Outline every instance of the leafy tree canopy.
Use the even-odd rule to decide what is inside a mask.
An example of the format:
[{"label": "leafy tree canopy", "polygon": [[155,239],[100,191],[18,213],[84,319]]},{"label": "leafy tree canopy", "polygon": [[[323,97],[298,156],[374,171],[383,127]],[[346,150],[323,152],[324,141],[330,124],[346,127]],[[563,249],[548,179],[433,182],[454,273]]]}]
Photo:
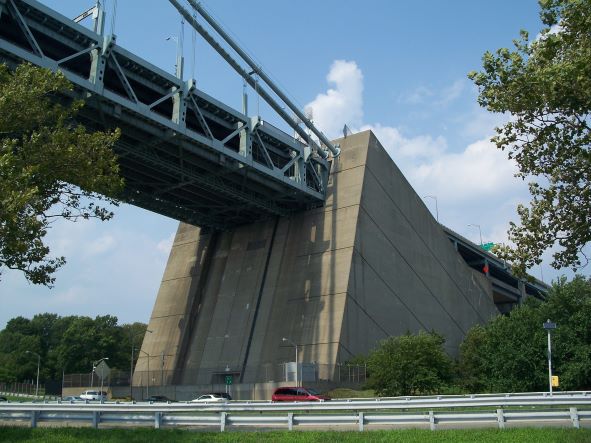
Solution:
[{"label": "leafy tree canopy", "polygon": [[547,334],[542,325],[548,319],[557,323],[557,328],[552,334],[553,355],[553,373],[559,376],[561,388],[565,390],[586,390],[591,388],[591,281],[579,276],[568,283],[564,278],[554,283],[545,302],[532,300],[515,309],[507,316],[498,317],[486,325],[472,328],[461,346],[459,368],[461,381],[465,388],[471,392],[511,392],[544,391],[548,389],[547,346]]},{"label": "leafy tree canopy", "polygon": [[367,365],[369,376],[368,387],[374,389],[377,395],[391,396],[429,394],[440,391],[452,378],[452,361],[443,349],[444,339],[440,334],[421,332],[417,335],[407,334],[402,336],[391,337],[382,341],[377,349],[370,354],[367,360]]},{"label": "leafy tree canopy", "polygon": [[515,271],[523,275],[528,267],[541,262],[541,256],[544,251],[557,245],[552,264],[555,268],[570,267],[577,269],[588,263],[581,250],[591,241],[591,154],[590,150],[591,68],[591,0],[540,0],[542,22],[546,27],[537,39],[530,41],[527,32],[521,30],[521,38],[514,41],[514,50],[503,48],[494,53],[486,52],[483,58],[483,72],[471,72],[469,76],[479,88],[479,104],[492,112],[511,113],[511,120],[498,129],[492,141],[518,163],[520,178],[536,177],[529,187],[532,198],[529,207],[520,205],[517,210],[521,224],[510,223],[509,236],[516,248],[501,247],[496,252],[513,263]]},{"label": "leafy tree canopy", "polygon": [[71,316],[61,317],[55,314],[37,314],[31,319],[19,317],[10,320],[4,330],[0,331],[0,381],[8,382],[34,378],[36,372],[37,358],[25,351],[35,352],[41,356],[41,379],[60,379],[63,371],[67,373],[88,373],[92,367],[92,362],[104,357],[109,357],[109,366],[123,370],[129,370],[132,338],[136,346],[140,344],[147,327],[142,323],[118,325],[116,316],[98,316],[94,319],[83,316]]},{"label": "leafy tree canopy", "polygon": [[75,124],[74,119],[83,102],[69,99],[73,87],[63,75],[23,63],[11,72],[6,65],[0,65],[0,274],[4,268],[21,270],[31,283],[50,286],[54,281],[53,273],[66,262],[64,257],[50,257],[50,251],[44,242],[44,238],[54,219],[61,218],[74,221],[80,218],[110,219],[114,214],[96,202],[118,204],[114,199],[122,189],[123,182],[119,175],[118,163],[112,148],[119,135],[119,131],[89,133],[83,126]]}]

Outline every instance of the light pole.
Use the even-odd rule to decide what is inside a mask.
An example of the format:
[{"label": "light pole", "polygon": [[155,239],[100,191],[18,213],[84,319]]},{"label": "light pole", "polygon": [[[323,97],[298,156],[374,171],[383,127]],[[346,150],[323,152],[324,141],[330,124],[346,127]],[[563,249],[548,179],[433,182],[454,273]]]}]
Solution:
[{"label": "light pole", "polygon": [[[133,403],[133,376],[134,356],[134,341],[136,336],[143,334],[143,332],[139,332],[135,334],[132,334],[130,329],[131,353],[130,375],[130,398]],[[152,333],[154,331],[146,329],[147,334],[148,333]]]},{"label": "light pole", "polygon": [[[91,389],[93,386],[93,382],[95,370],[97,365],[104,360],[108,360],[110,358],[106,357],[104,357],[98,360],[94,361],[93,361],[92,365],[91,380]],[[102,392],[102,389],[101,390]]]},{"label": "light pole", "polygon": [[27,350],[25,353],[30,354],[36,355],[37,357],[37,370],[36,385],[35,396],[38,397],[39,382],[40,362],[40,358],[41,358],[39,354],[35,352]]},{"label": "light pole", "polygon": [[295,371],[296,387],[299,387],[299,381],[298,372],[299,374],[298,368],[299,364],[298,363],[298,345],[288,338],[284,337],[282,339],[283,342],[288,342],[295,347],[295,361],[296,367]]},{"label": "light pole", "polygon": [[161,354],[161,381],[160,386],[162,386],[164,385],[163,381],[164,371],[164,366],[165,360],[164,351],[162,351]]},{"label": "light pole", "polygon": [[556,323],[551,322],[548,318],[547,322],[543,323],[543,327],[547,330],[548,338],[547,343],[548,341],[548,346],[547,353],[548,359],[549,381],[549,392],[551,396],[553,391],[552,386],[552,374],[551,351],[551,331],[556,328]]},{"label": "light pole", "polygon": [[146,397],[149,397],[150,379],[150,370],[149,366],[150,358],[151,357],[150,354],[145,351],[144,351],[141,349],[139,349],[139,351],[144,353],[147,357],[147,367],[148,377],[147,388]]},{"label": "light pole", "polygon": [[474,227],[478,228],[479,232],[480,242],[480,246],[482,246],[483,245],[481,229],[480,225],[476,224],[468,224],[468,226]]},{"label": "light pole", "polygon": [[436,218],[437,222],[439,222],[438,211],[438,201],[436,196],[434,195],[426,195],[422,198],[431,198],[435,201],[436,211]]}]

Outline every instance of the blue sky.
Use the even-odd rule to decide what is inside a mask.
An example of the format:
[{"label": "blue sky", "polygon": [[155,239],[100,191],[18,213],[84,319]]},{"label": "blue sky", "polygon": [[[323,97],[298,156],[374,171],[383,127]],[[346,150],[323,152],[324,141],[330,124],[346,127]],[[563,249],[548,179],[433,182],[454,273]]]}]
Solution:
[{"label": "blue sky", "polygon": [[[328,136],[337,136],[345,123],[354,130],[372,129],[420,195],[437,195],[440,221],[473,241],[478,242],[478,229],[467,225],[480,224],[484,241],[505,242],[508,221],[515,218],[515,205],[528,200],[526,185],[512,176],[516,168],[488,141],[495,127],[508,117],[489,114],[476,105],[476,90],[466,76],[469,71],[480,69],[483,52],[509,46],[524,28],[534,37],[541,28],[536,0],[459,1],[445,2],[433,0],[411,1],[375,0],[271,1],[243,2],[224,0],[208,0],[203,4],[302,108],[312,108],[315,122]],[[54,255],[65,255],[69,263],[58,273],[54,289],[30,286],[18,272],[5,273],[0,284],[0,328],[17,315],[28,317],[41,312],[83,315],[114,314],[121,322],[148,321],[178,222],[137,208],[122,204],[112,222],[55,223],[47,239]],[[174,70],[176,43],[167,37],[180,36],[180,18],[169,2],[150,0],[107,0],[106,32],[114,28],[118,44],[170,72]],[[184,31],[185,78],[196,77],[199,88],[239,110],[243,81],[185,24]],[[76,0],[45,0],[41,2],[72,18],[93,3]],[[250,92],[250,115],[259,111],[265,119],[281,125],[265,105]],[[547,282],[568,271],[555,271],[546,265],[530,271]],[[434,213],[434,201],[428,198],[425,202]]]}]

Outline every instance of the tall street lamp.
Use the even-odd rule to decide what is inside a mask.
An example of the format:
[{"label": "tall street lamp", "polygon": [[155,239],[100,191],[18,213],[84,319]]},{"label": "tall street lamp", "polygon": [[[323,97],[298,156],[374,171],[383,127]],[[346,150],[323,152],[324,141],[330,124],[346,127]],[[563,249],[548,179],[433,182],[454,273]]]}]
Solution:
[{"label": "tall street lamp", "polygon": [[295,371],[296,387],[299,387],[298,366],[299,366],[298,361],[298,345],[288,338],[284,337],[282,339],[283,342],[288,342],[293,346],[295,347],[295,361],[296,367]]},{"label": "tall street lamp", "polygon": [[479,232],[480,242],[480,246],[482,246],[483,245],[481,229],[480,225],[476,224],[468,224],[468,226],[474,227],[478,228]]},{"label": "tall street lamp", "polygon": [[[131,339],[130,337],[131,345],[131,355],[130,376],[130,398],[133,403],[133,379],[134,359],[134,341],[137,336],[142,334],[146,335],[143,332],[139,332],[135,334],[131,334],[131,330],[130,329],[130,333]],[[148,333],[152,333],[154,331],[146,329],[147,334]]]},{"label": "tall street lamp", "polygon": [[548,344],[547,355],[548,359],[549,381],[549,392],[551,396],[553,391],[552,384],[552,373],[551,350],[551,331],[557,328],[556,323],[552,322],[548,318],[547,322],[543,323],[543,327],[547,330],[548,338],[547,342]]},{"label": "tall street lamp", "polygon": [[141,349],[139,349],[139,351],[144,353],[147,357],[147,367],[148,377],[147,388],[146,397],[149,397],[150,379],[150,370],[149,366],[150,358],[151,357],[150,354],[145,351],[144,351]]},{"label": "tall street lamp", "polygon": [[35,396],[38,397],[39,383],[40,362],[40,358],[41,358],[39,354],[35,352],[27,350],[25,353],[30,354],[36,355],[37,357],[37,370],[36,385]]},{"label": "tall street lamp", "polygon": [[436,196],[434,195],[426,195],[422,198],[430,198],[434,200],[435,201],[436,213],[436,218],[437,222],[439,222],[438,209],[438,201]]}]

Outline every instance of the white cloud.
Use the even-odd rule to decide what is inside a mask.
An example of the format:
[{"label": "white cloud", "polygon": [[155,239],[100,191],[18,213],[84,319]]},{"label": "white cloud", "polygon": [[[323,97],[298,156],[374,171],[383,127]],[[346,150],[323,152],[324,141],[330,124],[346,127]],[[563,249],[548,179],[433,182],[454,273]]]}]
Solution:
[{"label": "white cloud", "polygon": [[438,105],[444,106],[458,99],[466,87],[466,83],[467,83],[465,79],[458,79],[451,85],[443,89],[439,95],[437,102]]},{"label": "white cloud", "polygon": [[174,240],[175,234],[173,231],[167,238],[163,239],[157,243],[156,248],[158,251],[168,256],[172,247]]},{"label": "white cloud", "polygon": [[403,94],[399,97],[398,102],[400,103],[412,105],[424,105],[428,104],[436,106],[444,107],[458,99],[467,88],[467,81],[464,79],[458,79],[448,86],[438,91],[433,89],[433,88],[422,85],[411,91]]},{"label": "white cloud", "polygon": [[549,35],[557,34],[563,31],[564,27],[559,24],[553,24],[547,32],[543,33],[541,32],[537,34],[534,40],[534,42],[536,42],[544,39]]},{"label": "white cloud", "polygon": [[487,139],[483,139],[470,144],[462,151],[458,153],[445,153],[429,161],[417,163],[409,172],[409,181],[420,188],[432,189],[459,200],[477,199],[509,191],[515,188],[516,182],[514,175],[517,170],[515,163],[507,159],[505,154],[499,150]]},{"label": "white cloud", "polygon": [[354,61],[337,60],[333,62],[326,80],[335,88],[330,88],[324,93],[318,94],[314,100],[305,106],[306,110],[312,109],[314,123],[331,138],[340,134],[345,124],[352,127],[361,125],[363,116],[363,74]]},{"label": "white cloud", "polygon": [[115,247],[115,240],[112,235],[108,234],[99,237],[91,241],[84,249],[87,256],[93,256],[102,254],[111,250]]},{"label": "white cloud", "polygon": [[420,86],[413,90],[407,93],[401,95],[398,101],[401,103],[415,105],[423,104],[434,95],[433,91],[429,88],[425,86]]},{"label": "white cloud", "polygon": [[421,135],[410,138],[405,137],[398,128],[388,126],[384,126],[378,123],[373,125],[364,125],[359,129],[362,131],[369,129],[374,132],[382,144],[388,151],[394,161],[403,163],[406,159],[431,158],[439,156],[445,152],[447,148],[447,143],[444,137],[441,136],[433,137],[429,135]]}]

